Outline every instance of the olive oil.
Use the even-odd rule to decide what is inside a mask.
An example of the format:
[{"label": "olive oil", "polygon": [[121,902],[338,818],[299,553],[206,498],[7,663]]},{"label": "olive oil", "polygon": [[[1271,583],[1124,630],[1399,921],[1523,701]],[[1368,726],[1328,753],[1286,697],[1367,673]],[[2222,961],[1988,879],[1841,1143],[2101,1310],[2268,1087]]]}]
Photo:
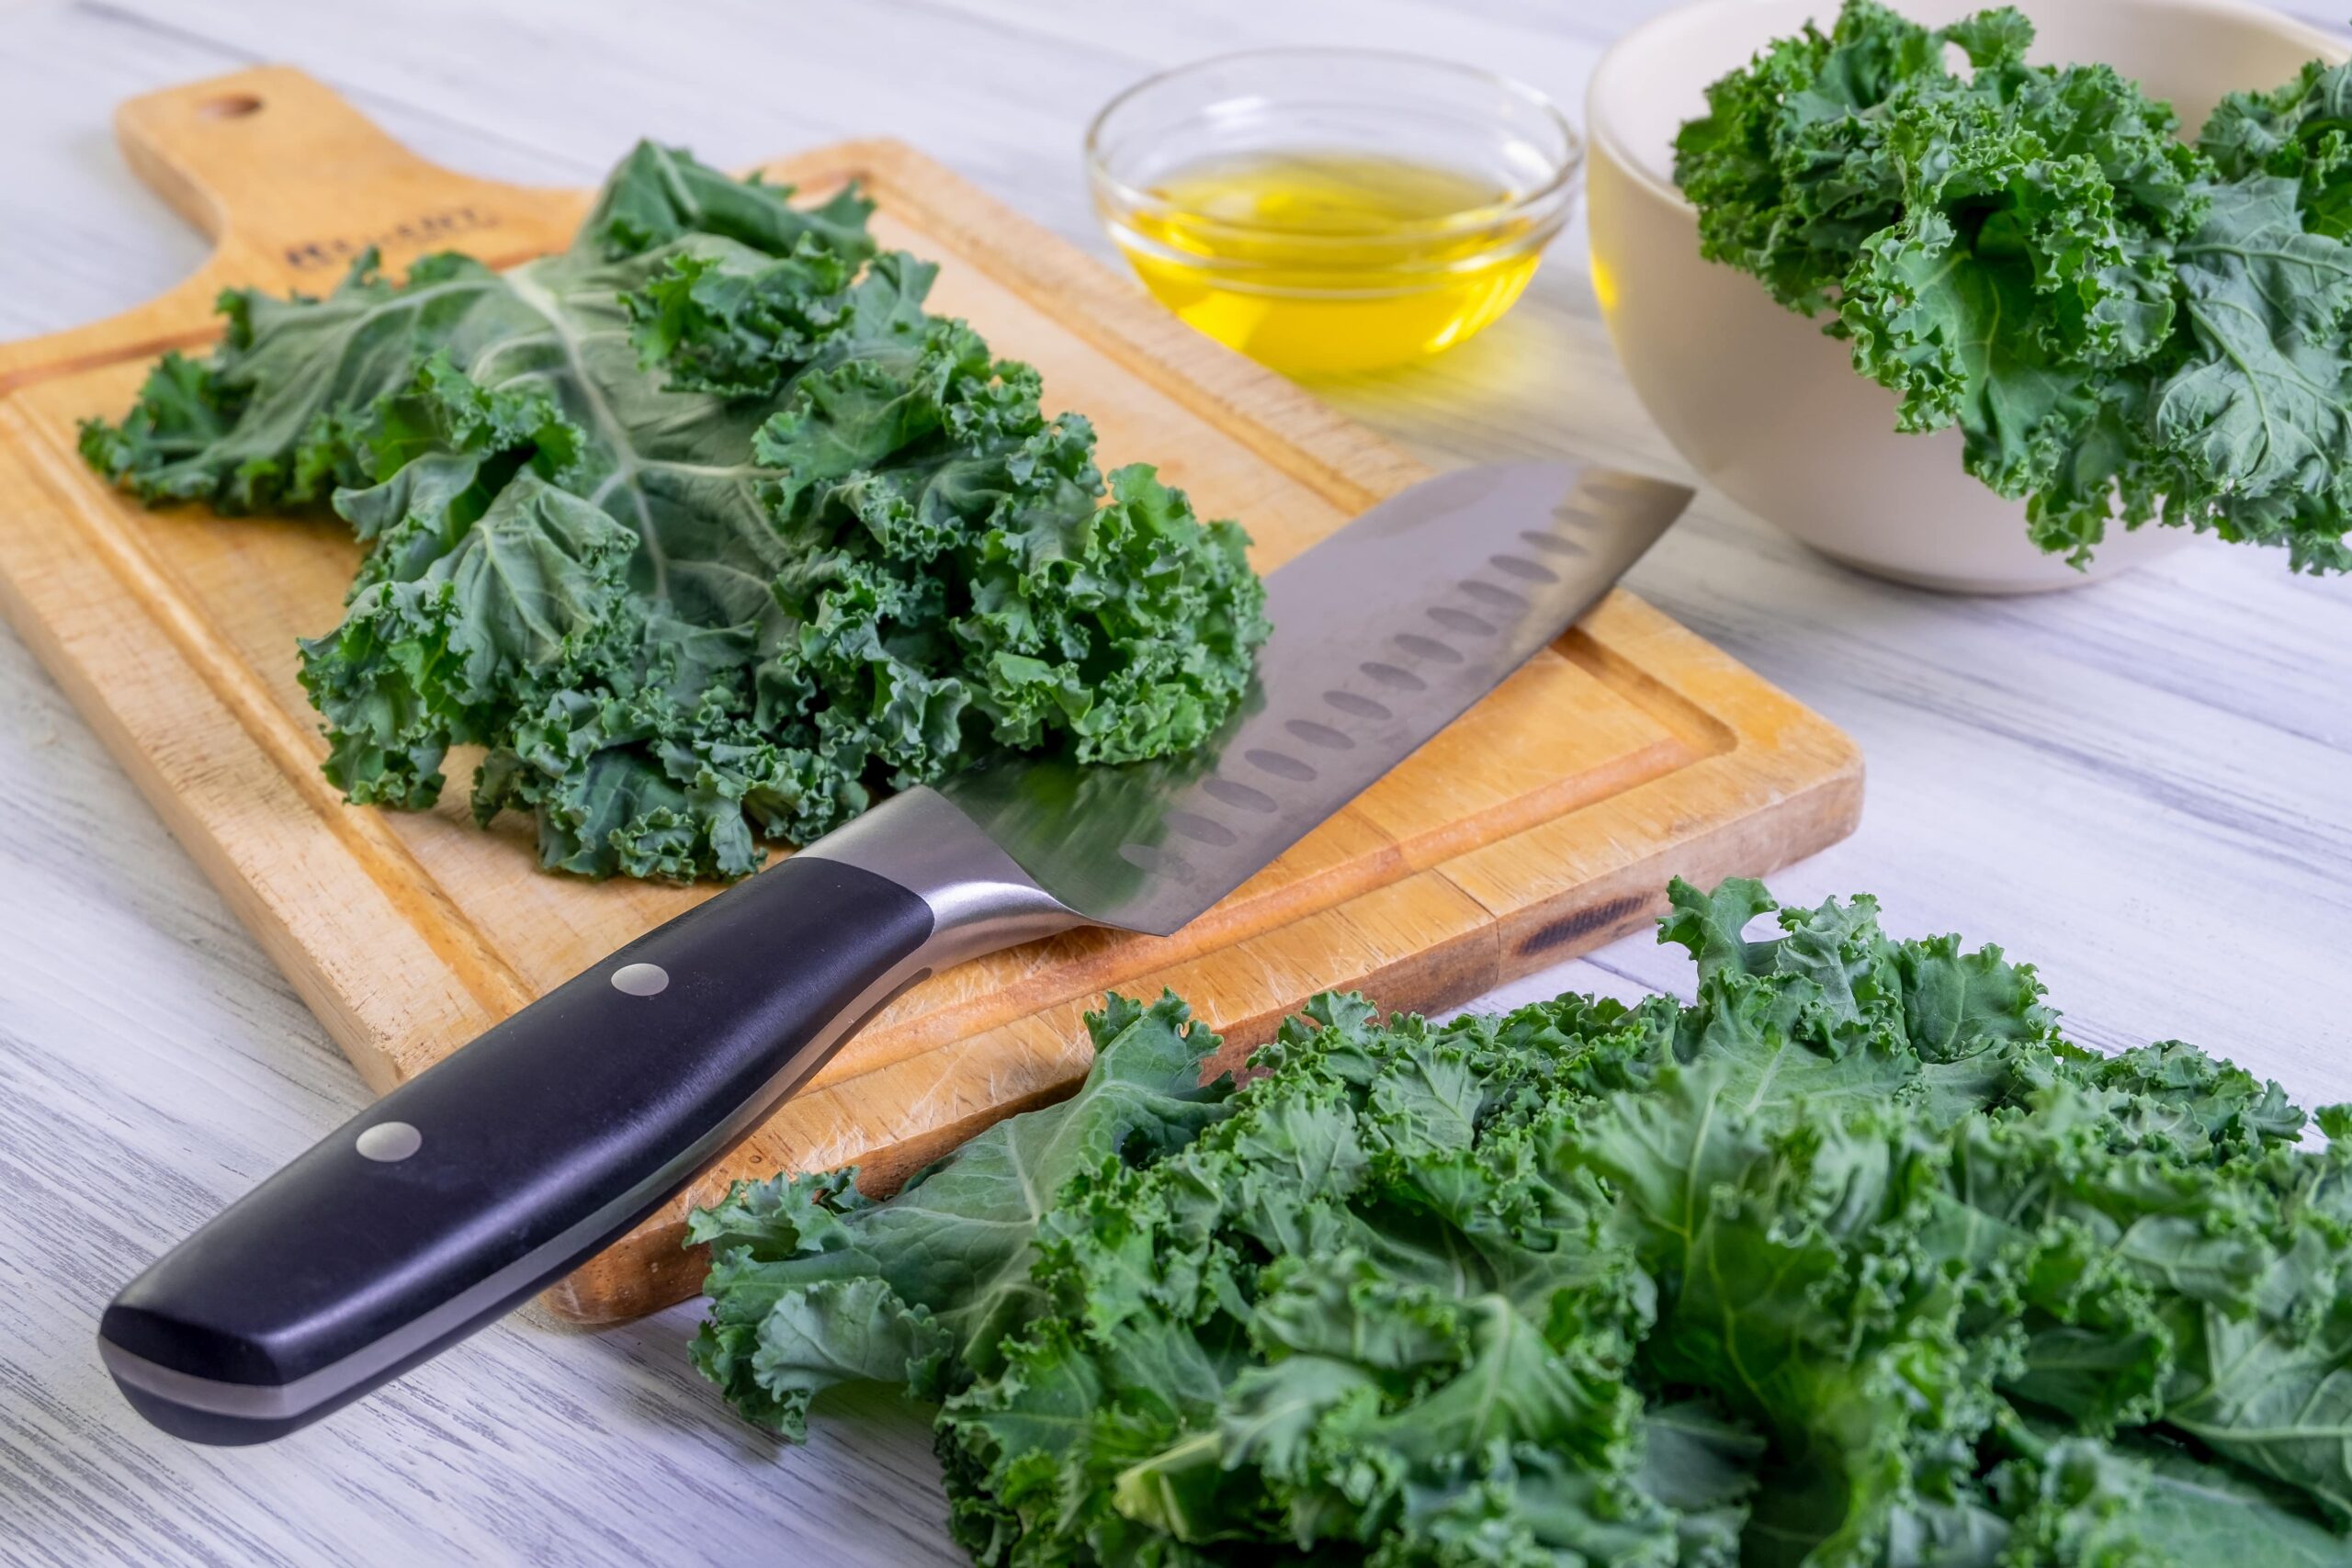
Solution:
[{"label": "olive oil", "polygon": [[1541,253],[1528,221],[1514,211],[1515,192],[1460,170],[1373,155],[1301,152],[1223,157],[1186,164],[1154,184],[1146,208],[1130,214],[1116,238],[1151,292],[1189,324],[1277,369],[1310,376],[1366,370],[1435,354],[1473,335],[1503,314],[1524,288]]}]

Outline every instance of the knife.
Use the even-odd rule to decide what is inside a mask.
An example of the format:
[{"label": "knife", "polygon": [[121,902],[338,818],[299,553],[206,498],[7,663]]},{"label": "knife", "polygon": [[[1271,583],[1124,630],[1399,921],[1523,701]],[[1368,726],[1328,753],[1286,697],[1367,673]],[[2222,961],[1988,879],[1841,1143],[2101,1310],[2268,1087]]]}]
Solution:
[{"label": "knife", "polygon": [[1531,462],[1455,470],[1375,506],[1268,578],[1271,636],[1250,698],[1216,742],[1193,756],[1115,767],[1016,758],[905,792],[623,948],[377,1101],[203,1226],[124,1288],[102,1315],[101,1356],[129,1403],[164,1430],[203,1443],[256,1443],[293,1431],[382,1384],[499,1315],[637,1225],[756,1126],[879,1010],[925,977],[977,955],[1086,923],[1165,936],[1203,913],[1432,737],[1589,610],[1684,509],[1688,490],[1594,467]]}]

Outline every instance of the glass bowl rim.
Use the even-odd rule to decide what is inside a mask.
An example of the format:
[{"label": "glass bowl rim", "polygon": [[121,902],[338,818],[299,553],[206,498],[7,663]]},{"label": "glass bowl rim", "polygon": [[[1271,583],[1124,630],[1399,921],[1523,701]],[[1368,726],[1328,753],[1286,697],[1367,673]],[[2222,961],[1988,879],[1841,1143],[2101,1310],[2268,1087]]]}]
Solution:
[{"label": "glass bowl rim", "polygon": [[1562,202],[1584,166],[1587,141],[1555,99],[1521,79],[1461,62],[1379,48],[1306,45],[1268,47],[1225,52],[1155,72],[1115,94],[1088,123],[1082,144],[1087,173],[1100,194],[1121,214],[1183,215],[1189,224],[1242,235],[1281,235],[1285,243],[1362,244],[1363,235],[1311,235],[1272,225],[1212,218],[1133,185],[1110,171],[1102,140],[1108,120],[1135,98],[1183,76],[1237,63],[1306,59],[1406,66],[1497,87],[1533,110],[1559,134],[1563,147],[1542,185],[1510,197],[1384,231],[1381,237],[1407,243],[1453,232],[1499,227],[1534,214],[1545,239],[1557,223],[1545,224],[1544,209]]}]

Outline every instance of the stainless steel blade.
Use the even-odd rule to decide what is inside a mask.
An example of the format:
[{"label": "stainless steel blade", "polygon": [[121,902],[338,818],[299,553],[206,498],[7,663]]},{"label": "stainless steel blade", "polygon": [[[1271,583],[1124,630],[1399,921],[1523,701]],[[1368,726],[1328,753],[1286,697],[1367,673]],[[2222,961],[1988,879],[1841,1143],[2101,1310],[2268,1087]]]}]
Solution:
[{"label": "stainless steel blade", "polygon": [[1258,689],[1217,741],[1187,758],[1110,768],[1053,760],[1013,761],[965,774],[938,786],[1050,895],[1095,923],[1167,935],[1206,910],[1439,732],[1594,605],[1685,508],[1688,489],[1603,468],[1548,462],[1480,467],[1437,476],[1368,511],[1267,579],[1272,639],[1260,656]]}]

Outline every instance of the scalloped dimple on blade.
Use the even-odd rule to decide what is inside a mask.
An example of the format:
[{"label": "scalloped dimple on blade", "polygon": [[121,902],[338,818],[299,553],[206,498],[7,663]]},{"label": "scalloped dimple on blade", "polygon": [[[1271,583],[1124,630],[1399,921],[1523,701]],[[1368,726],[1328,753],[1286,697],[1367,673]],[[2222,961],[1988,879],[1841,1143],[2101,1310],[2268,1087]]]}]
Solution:
[{"label": "scalloped dimple on blade", "polygon": [[938,786],[1046,890],[1093,922],[1161,935],[1172,932],[1214,905],[1460,716],[1595,604],[1686,507],[1689,489],[1604,468],[1565,463],[1524,463],[1466,468],[1434,477],[1373,508],[1269,577],[1267,610],[1274,633],[1260,656],[1257,686],[1222,735],[1193,755],[1145,763],[1089,767],[1060,760],[1014,761],[974,771]]}]

